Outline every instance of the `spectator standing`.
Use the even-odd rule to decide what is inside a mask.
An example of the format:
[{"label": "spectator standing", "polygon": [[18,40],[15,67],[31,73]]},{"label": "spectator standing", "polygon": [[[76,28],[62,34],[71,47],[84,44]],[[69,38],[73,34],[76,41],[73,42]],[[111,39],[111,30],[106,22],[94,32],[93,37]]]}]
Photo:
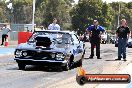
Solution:
[{"label": "spectator standing", "polygon": [[0,45],[3,45],[6,40],[7,36],[8,38],[8,33],[12,30],[6,26],[8,25],[3,25],[5,26],[1,28],[2,32],[2,44]]},{"label": "spectator standing", "polygon": [[103,27],[99,25],[98,26],[98,22],[99,21],[95,20],[93,21],[93,25],[89,26],[86,30],[87,30],[90,37],[91,49],[91,54],[89,58],[91,58],[91,60],[94,56],[94,48],[96,45],[96,53],[97,59],[102,59],[100,56],[100,46],[101,36],[104,31],[105,31]]},{"label": "spectator standing", "polygon": [[53,23],[48,26],[48,30],[56,30],[60,31],[60,27],[57,23],[57,19],[55,17],[53,20]]},{"label": "spectator standing", "polygon": [[121,26],[119,27],[118,28],[116,32],[116,40],[118,40],[118,58],[115,60],[121,60],[121,58],[123,58],[125,62],[126,60],[126,47],[128,40],[130,36],[130,31],[128,25],[127,27],[127,23],[125,19],[122,19],[121,22]]}]

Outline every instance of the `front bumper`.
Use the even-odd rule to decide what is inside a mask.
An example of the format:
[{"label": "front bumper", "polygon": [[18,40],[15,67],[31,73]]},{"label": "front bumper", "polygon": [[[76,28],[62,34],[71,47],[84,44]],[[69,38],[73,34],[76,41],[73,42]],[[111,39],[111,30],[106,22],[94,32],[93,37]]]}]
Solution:
[{"label": "front bumper", "polygon": [[52,60],[39,60],[29,59],[15,58],[13,59],[16,60],[17,63],[22,63],[26,65],[40,65],[53,66],[51,65],[58,66],[64,66],[68,63],[67,62],[66,60],[62,61]]}]

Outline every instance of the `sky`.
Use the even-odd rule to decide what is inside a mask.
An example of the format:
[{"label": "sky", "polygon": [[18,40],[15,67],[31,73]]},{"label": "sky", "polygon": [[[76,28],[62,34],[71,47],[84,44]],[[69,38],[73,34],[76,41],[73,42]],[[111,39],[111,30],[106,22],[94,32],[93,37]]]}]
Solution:
[{"label": "sky", "polygon": [[[110,3],[114,1],[115,2],[119,1],[128,2],[132,1],[132,0],[103,0],[104,2],[107,1],[105,2]],[[78,1],[79,0],[75,0],[76,4]]]}]

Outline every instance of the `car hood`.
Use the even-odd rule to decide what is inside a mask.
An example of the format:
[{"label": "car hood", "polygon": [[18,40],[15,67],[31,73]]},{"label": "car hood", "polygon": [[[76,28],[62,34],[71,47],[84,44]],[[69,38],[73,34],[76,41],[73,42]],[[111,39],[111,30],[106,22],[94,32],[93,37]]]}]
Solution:
[{"label": "car hood", "polygon": [[[70,44],[53,44],[55,45],[51,44],[50,47],[46,48],[48,47],[41,47],[42,49],[40,50],[44,51],[48,51],[51,52],[49,51],[54,52],[65,52],[71,47]],[[35,43],[30,44],[32,43],[22,43],[20,44],[15,48],[17,49],[30,50],[38,50],[36,47]],[[40,49],[40,48],[39,47],[39,49]]]}]

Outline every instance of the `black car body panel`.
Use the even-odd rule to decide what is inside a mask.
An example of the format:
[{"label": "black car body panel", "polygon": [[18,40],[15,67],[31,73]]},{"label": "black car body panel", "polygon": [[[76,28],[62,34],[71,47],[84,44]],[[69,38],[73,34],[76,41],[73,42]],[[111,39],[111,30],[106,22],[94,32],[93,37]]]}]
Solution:
[{"label": "black car body panel", "polygon": [[82,59],[85,50],[84,47],[84,43],[78,40],[78,38],[76,34],[72,32],[56,31],[37,31],[32,34],[32,35],[26,43],[19,44],[16,49],[15,52],[15,59],[17,63],[24,63],[26,65],[32,65],[36,64],[37,65],[41,64],[46,65],[51,65],[51,64],[55,65],[59,65],[64,66],[71,57],[71,56],[75,58],[71,61],[74,62],[76,62]]}]

